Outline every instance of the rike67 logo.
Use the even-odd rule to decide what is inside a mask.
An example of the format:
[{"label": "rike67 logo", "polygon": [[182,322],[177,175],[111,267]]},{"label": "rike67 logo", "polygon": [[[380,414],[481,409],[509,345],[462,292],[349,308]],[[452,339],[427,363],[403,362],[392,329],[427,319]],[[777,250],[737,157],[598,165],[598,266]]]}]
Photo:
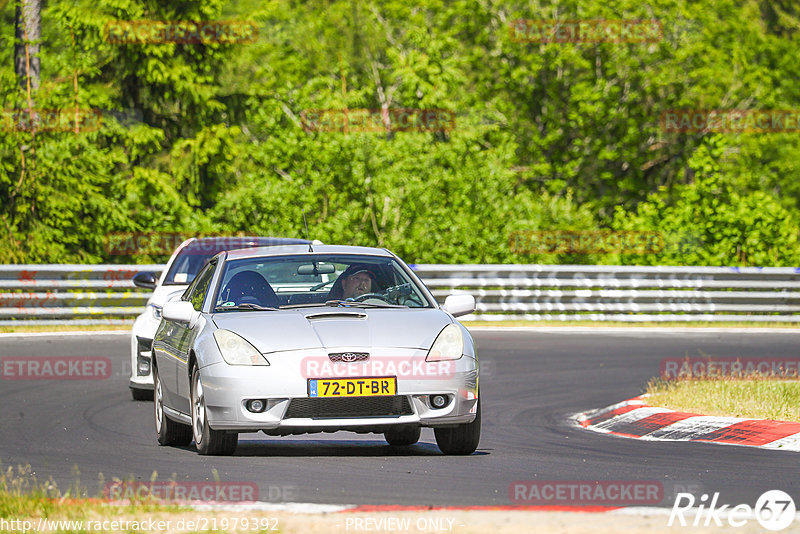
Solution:
[{"label": "rike67 logo", "polygon": [[[707,527],[713,525],[721,527],[726,520],[730,527],[740,527],[746,525],[748,521],[753,519],[757,520],[761,527],[771,531],[779,531],[788,527],[796,517],[796,506],[791,496],[780,490],[768,490],[758,498],[754,507],[747,504],[738,504],[732,508],[728,505],[718,506],[719,492],[715,492],[709,502],[709,494],[703,494],[697,503],[694,495],[687,493],[678,493],[667,524],[671,528],[677,518],[679,526]],[[687,517],[691,522],[687,523]]]}]

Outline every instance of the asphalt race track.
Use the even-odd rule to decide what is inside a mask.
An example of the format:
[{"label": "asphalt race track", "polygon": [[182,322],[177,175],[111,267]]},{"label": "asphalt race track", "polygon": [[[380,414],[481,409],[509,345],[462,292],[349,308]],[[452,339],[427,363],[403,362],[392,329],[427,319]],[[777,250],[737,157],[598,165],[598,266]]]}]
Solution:
[{"label": "asphalt race track", "polygon": [[397,453],[378,436],[343,433],[272,438],[261,434],[242,434],[234,457],[201,457],[191,448],[158,447],[155,437],[151,402],[132,402],[128,389],[128,335],[85,335],[20,337],[0,336],[0,357],[90,356],[111,358],[112,376],[102,380],[0,380],[0,459],[3,467],[30,464],[39,479],[53,478],[63,490],[77,483],[76,468],[82,484],[92,496],[100,494],[100,472],[105,482],[117,478],[148,481],[156,471],[158,480],[213,481],[215,469],[221,481],[258,483],[260,500],[352,504],[451,505],[510,505],[508,486],[514,481],[643,480],[700,487],[706,492],[720,492],[720,503],[752,503],[767,489],[783,489],[799,503],[798,453],[698,443],[645,442],[608,436],[571,427],[566,421],[569,414],[614,403],[639,394],[649,378],[658,374],[661,358],[698,357],[700,351],[718,357],[798,357],[800,334],[788,332],[757,333],[645,332],[633,330],[621,333],[478,330],[474,333],[482,362],[483,431],[479,451],[468,457],[441,456],[429,429],[423,430],[421,443]]}]

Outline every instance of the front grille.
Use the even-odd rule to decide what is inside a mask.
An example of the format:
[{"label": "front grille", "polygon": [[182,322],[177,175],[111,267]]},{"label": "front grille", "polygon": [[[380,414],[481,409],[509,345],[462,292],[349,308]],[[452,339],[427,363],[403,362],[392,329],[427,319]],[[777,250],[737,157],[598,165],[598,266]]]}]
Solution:
[{"label": "front grille", "polygon": [[377,396],[375,397],[319,398],[304,398],[292,399],[285,415],[285,419],[298,418],[348,418],[411,415],[413,412],[407,396]]},{"label": "front grille", "polygon": [[368,360],[370,356],[369,353],[359,352],[345,352],[341,353],[329,353],[329,359],[334,362],[343,362],[350,363],[355,362],[364,361]]}]

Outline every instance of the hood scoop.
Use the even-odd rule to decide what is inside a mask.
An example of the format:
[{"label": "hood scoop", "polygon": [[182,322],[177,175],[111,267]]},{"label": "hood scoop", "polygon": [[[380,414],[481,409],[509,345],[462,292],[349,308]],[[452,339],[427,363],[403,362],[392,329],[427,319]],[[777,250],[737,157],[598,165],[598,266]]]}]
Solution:
[{"label": "hood scoop", "polygon": [[327,319],[363,319],[367,317],[367,314],[363,312],[341,311],[329,311],[327,312],[322,312],[309,314],[304,317],[308,320]]}]

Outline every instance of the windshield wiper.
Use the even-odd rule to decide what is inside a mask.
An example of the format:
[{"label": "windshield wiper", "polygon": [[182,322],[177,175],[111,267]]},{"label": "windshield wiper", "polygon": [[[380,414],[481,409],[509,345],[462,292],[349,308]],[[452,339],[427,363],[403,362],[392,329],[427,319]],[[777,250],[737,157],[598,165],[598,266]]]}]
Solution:
[{"label": "windshield wiper", "polygon": [[330,280],[322,283],[320,283],[310,288],[309,291],[316,291],[322,288],[335,282],[335,278],[334,280]]},{"label": "windshield wiper", "polygon": [[330,300],[325,302],[325,306],[336,307],[340,306],[343,307],[353,307],[376,308],[405,308],[408,306],[399,305],[387,304],[380,304],[364,302],[361,302],[353,300]]},{"label": "windshield wiper", "polygon": [[279,309],[291,309],[295,308],[316,307],[320,307],[325,306],[325,303],[320,302],[305,303],[293,304],[282,305]]},{"label": "windshield wiper", "polygon": [[239,305],[229,306],[217,306],[214,311],[217,312],[234,310],[238,311],[242,310],[255,311],[277,311],[279,308],[271,307],[267,307],[252,303],[244,303]]}]

